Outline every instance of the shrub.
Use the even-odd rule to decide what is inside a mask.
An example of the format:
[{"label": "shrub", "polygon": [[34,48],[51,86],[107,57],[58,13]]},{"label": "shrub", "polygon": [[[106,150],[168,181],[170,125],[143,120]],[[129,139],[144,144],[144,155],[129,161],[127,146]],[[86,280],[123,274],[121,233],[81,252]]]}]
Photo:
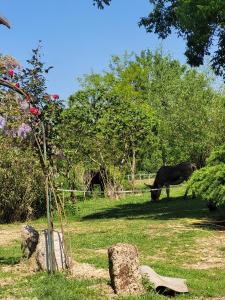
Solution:
[{"label": "shrub", "polygon": [[211,203],[213,203],[217,206],[225,205],[225,145],[224,145],[212,152],[209,158],[205,167],[194,173],[190,181],[190,185],[192,190],[195,194]]},{"label": "shrub", "polygon": [[43,187],[44,182],[43,175],[38,163],[33,156],[31,150],[23,150],[15,148],[8,151],[1,151],[0,158],[0,223],[7,223],[17,221],[24,221],[30,218],[39,216],[44,213],[45,209],[44,186]]}]

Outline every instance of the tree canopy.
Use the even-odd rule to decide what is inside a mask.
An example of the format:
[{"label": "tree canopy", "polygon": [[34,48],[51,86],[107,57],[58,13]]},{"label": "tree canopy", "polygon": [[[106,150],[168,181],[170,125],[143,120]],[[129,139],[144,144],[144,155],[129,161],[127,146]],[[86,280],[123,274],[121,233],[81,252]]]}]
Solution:
[{"label": "tree canopy", "polygon": [[223,143],[225,134],[224,127],[224,92],[214,91],[211,86],[210,76],[187,67],[168,56],[164,57],[158,52],[143,51],[138,55],[113,56],[107,73],[85,75],[80,81],[80,89],[69,98],[69,106],[62,114],[63,119],[61,124],[59,141],[65,152],[73,161],[94,168],[101,166],[113,166],[122,168],[126,172],[133,173],[138,170],[155,171],[163,164],[173,164],[179,161],[190,160],[194,162],[199,166],[204,166],[206,158],[214,147]]},{"label": "tree canopy", "polygon": [[[147,17],[140,17],[139,26],[144,26],[147,32],[152,32],[157,34],[160,38],[164,39],[170,35],[174,31],[181,37],[186,40],[186,49],[185,53],[188,63],[193,66],[198,66],[203,64],[205,55],[212,55],[211,63],[214,70],[217,75],[221,75],[225,80],[225,9],[224,0],[148,0],[152,5],[152,9]],[[93,0],[96,5],[101,9],[103,9],[105,5],[110,5],[111,0]]]}]

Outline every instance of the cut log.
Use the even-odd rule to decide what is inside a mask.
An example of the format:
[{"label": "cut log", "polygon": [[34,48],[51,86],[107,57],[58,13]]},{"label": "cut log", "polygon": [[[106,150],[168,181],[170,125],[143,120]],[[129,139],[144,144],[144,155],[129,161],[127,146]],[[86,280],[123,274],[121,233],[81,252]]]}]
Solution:
[{"label": "cut log", "polygon": [[109,267],[109,272],[112,286],[116,294],[121,295],[137,295],[142,293],[143,289],[141,276],[139,270],[139,261],[137,248],[135,246],[127,244],[118,243],[108,249]]}]

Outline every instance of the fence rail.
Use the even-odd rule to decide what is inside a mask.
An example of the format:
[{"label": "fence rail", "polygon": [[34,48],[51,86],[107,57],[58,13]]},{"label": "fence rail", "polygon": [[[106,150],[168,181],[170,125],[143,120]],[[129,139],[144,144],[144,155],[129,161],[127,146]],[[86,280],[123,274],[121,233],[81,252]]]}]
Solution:
[{"label": "fence rail", "polygon": [[[150,179],[155,177],[156,173],[142,173],[138,174],[135,174],[134,177],[135,180],[139,180]],[[125,175],[125,176],[129,182],[132,178],[132,175],[130,174],[129,174]]]},{"label": "fence rail", "polygon": [[[149,188],[144,189],[128,190],[118,191],[115,193],[119,194],[124,194],[141,193],[150,193],[150,190]],[[92,193],[91,191],[81,190],[64,189],[60,189],[60,188],[56,190],[63,192],[63,193],[66,192],[80,193],[87,194]],[[179,184],[181,185],[171,186],[170,187],[171,190],[180,188],[185,186],[185,184]],[[150,189],[152,190],[162,190],[163,193],[166,189],[164,186],[163,188],[153,189]],[[100,191],[96,191],[93,193],[98,194],[104,194],[104,192]]]}]

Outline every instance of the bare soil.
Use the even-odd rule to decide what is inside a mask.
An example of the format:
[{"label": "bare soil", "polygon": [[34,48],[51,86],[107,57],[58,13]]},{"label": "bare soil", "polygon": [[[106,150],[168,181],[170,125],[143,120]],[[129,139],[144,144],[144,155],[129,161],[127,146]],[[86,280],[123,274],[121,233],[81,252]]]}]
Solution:
[{"label": "bare soil", "polygon": [[80,263],[73,261],[71,270],[70,270],[72,278],[73,277],[78,278],[91,279],[96,278],[101,279],[105,279],[109,280],[109,272],[106,270],[97,268],[92,265],[84,263]]},{"label": "bare soil", "polygon": [[5,228],[0,230],[0,246],[5,246],[9,245],[15,241],[20,239],[21,232],[20,229],[16,228]]}]

